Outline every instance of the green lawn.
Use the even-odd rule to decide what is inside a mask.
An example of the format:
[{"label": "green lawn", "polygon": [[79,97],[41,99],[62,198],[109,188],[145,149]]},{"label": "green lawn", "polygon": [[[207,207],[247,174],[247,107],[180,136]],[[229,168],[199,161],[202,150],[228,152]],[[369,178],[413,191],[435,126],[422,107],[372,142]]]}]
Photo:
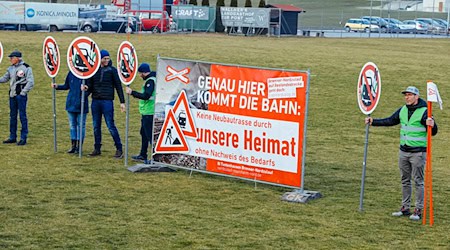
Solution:
[{"label": "green lawn", "polygon": [[[7,54],[15,48],[22,50],[24,60],[33,67],[36,85],[30,93],[28,111],[30,123],[29,143],[23,147],[0,144],[1,171],[0,180],[0,248],[7,249],[255,249],[449,249],[450,205],[447,199],[450,195],[448,143],[450,118],[447,105],[450,88],[448,77],[450,56],[448,52],[449,39],[344,39],[241,37],[209,34],[175,35],[131,35],[130,40],[137,49],[140,62],[147,61],[154,67],[158,56],[277,68],[311,70],[311,79],[306,161],[305,189],[322,192],[323,198],[304,204],[286,203],[279,198],[288,189],[201,174],[182,171],[157,174],[135,174],[126,170],[123,161],[113,159],[114,149],[112,139],[104,125],[103,154],[98,158],[78,157],[64,153],[69,147],[68,123],[64,109],[66,92],[57,92],[58,152],[53,153],[52,108],[51,81],[44,71],[41,52],[43,40],[49,33],[1,31],[0,39]],[[368,154],[364,212],[358,212],[364,140],[364,116],[359,110],[356,100],[356,86],[360,69],[368,61],[376,62],[380,70],[382,81],[382,96],[373,117],[387,117],[403,104],[402,90],[409,85],[416,85],[424,94],[426,80],[436,81],[445,105],[442,111],[435,106],[434,113],[440,131],[433,141],[433,153],[435,224],[432,228],[405,218],[394,218],[389,215],[400,207],[400,182],[397,164],[399,128],[371,128]],[[8,86],[3,83],[0,87],[0,139],[7,138],[9,131]],[[139,127],[140,123],[136,100],[131,100],[130,129],[130,154],[136,154],[140,145]],[[89,34],[101,48],[108,49],[114,59],[119,45],[128,36],[113,34]],[[52,33],[63,52],[78,33]],[[93,150],[92,121],[89,115],[84,153]],[[120,112],[116,101],[116,122],[124,140],[125,114]],[[68,70],[64,62],[56,81],[61,83]],[[9,63],[7,56],[0,65],[0,74],[4,73]],[[132,86],[140,86],[138,78]]]}]

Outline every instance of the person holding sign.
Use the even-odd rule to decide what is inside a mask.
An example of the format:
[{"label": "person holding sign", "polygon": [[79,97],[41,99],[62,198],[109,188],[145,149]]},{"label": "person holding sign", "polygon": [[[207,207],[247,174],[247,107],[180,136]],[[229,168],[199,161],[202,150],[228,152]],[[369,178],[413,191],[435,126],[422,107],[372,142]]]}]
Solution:
[{"label": "person holding sign", "polygon": [[[392,216],[408,216],[412,220],[419,220],[422,216],[422,211],[424,207],[424,168],[426,160],[427,142],[427,126],[432,126],[432,136],[437,135],[438,128],[433,118],[427,118],[427,103],[423,99],[419,98],[419,90],[413,86],[409,86],[406,90],[402,92],[404,96],[406,104],[393,113],[390,117],[382,119],[374,119],[371,117],[365,117],[365,123],[375,126],[393,126],[401,123],[400,134],[400,145],[398,165],[399,165],[402,188],[402,205],[399,211],[392,213]],[[413,215],[410,210],[411,205],[412,187],[412,178],[415,183],[415,207]]]},{"label": "person holding sign", "polygon": [[[139,76],[144,80],[141,90],[141,92],[133,91],[130,87],[126,87],[126,93],[140,100],[139,101],[139,111],[142,116],[141,121],[141,127],[140,131],[141,137],[141,149],[139,155],[133,156],[132,155],[132,159],[136,161],[141,161],[147,164],[152,162],[147,160],[148,148],[148,144],[152,145],[153,139],[153,118],[155,107],[155,86],[156,80],[155,75],[151,72],[149,63],[142,63],[138,69]],[[149,159],[152,159],[151,155]],[[152,155],[152,152],[149,153]]]},{"label": "person holding sign", "polygon": [[[84,102],[83,120],[81,122],[81,92],[80,88],[83,80],[76,77],[70,70],[66,77],[64,85],[59,85],[52,83],[51,86],[57,90],[69,90],[66,101],[66,109],[69,118],[70,134],[72,145],[71,149],[66,153],[70,153],[79,154],[79,145],[84,141],[85,133],[86,114],[88,113],[88,99],[85,97]],[[82,129],[82,134],[80,137],[80,125]]]},{"label": "person holding sign", "polygon": [[114,90],[116,90],[119,97],[120,103],[121,111],[125,113],[125,100],[120,80],[115,67],[113,67],[110,58],[109,52],[105,50],[100,50],[101,60],[101,65],[99,69],[92,77],[87,80],[86,85],[82,85],[83,90],[87,91],[92,94],[92,99],[91,108],[93,120],[94,134],[95,143],[94,146],[94,151],[88,156],[99,156],[101,153],[101,141],[102,137],[101,132],[101,124],[102,116],[104,116],[106,124],[114,141],[116,149],[114,158],[123,158],[123,148],[118,130],[117,129],[114,120],[114,107],[113,103],[114,97]]},{"label": "person holding sign", "polygon": [[[26,111],[28,96],[28,92],[34,87],[34,78],[32,68],[22,60],[22,52],[15,50],[9,56],[11,64],[8,68],[4,76],[0,78],[0,83],[4,83],[10,81],[9,99],[10,109],[10,133],[9,138],[2,142],[6,144],[16,143],[20,146],[27,144],[28,130],[28,121]],[[17,118],[18,112],[22,128],[21,129],[20,141],[17,143]]]}]

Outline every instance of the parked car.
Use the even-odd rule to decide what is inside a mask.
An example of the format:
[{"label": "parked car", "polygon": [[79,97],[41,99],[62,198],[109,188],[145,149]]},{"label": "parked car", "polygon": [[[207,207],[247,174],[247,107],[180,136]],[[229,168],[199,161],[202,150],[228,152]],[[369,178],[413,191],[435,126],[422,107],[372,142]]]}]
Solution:
[{"label": "parked car", "polygon": [[381,33],[385,33],[390,32],[395,29],[395,26],[394,26],[390,24],[380,17],[374,16],[364,16],[360,18],[367,20],[372,24],[379,26],[380,30]]},{"label": "parked car", "polygon": [[100,31],[111,31],[119,33],[132,33],[138,31],[139,29],[140,22],[139,22],[138,18],[137,18],[133,16],[113,16],[115,17],[101,19],[100,21],[99,28]]},{"label": "parked car", "polygon": [[66,30],[79,30],[88,33],[93,32],[97,32],[99,28],[97,19],[93,18],[79,18],[78,21],[78,26],[76,25],[55,24],[44,25],[43,28],[44,30],[48,30],[51,32],[61,31]]},{"label": "parked car", "polygon": [[368,20],[364,19],[363,19],[354,18],[350,19],[346,22],[344,27],[347,32],[353,31],[358,32],[356,31],[373,32],[379,32],[379,26],[371,24]]},{"label": "parked car", "polygon": [[390,32],[397,33],[414,33],[416,30],[416,25],[414,24],[406,24],[403,22],[397,19],[393,18],[383,18],[385,21],[394,26],[395,26],[395,29]]},{"label": "parked car", "polygon": [[403,23],[409,25],[414,25],[415,27],[415,32],[413,33],[426,34],[432,31],[431,30],[426,23],[420,21],[412,20],[404,20]]},{"label": "parked car", "polygon": [[446,27],[449,32],[450,30],[450,28],[448,22],[446,20],[438,18],[431,18],[435,21],[438,22],[441,26]]},{"label": "parked car", "polygon": [[447,27],[445,27],[440,24],[434,20],[430,18],[416,18],[415,20],[423,22],[427,24],[432,33],[437,34],[441,33],[445,33],[447,29]]},{"label": "parked car", "polygon": [[168,13],[165,11],[150,11],[146,12],[141,12],[139,15],[142,26],[142,30],[147,31],[152,31],[153,33],[166,32],[171,29],[170,28],[170,22]]}]

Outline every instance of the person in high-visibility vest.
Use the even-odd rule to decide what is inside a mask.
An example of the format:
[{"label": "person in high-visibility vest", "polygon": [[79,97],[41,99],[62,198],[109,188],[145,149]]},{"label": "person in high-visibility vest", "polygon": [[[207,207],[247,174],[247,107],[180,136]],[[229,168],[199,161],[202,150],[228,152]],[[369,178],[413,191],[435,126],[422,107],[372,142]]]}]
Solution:
[{"label": "person in high-visibility vest", "polygon": [[[139,99],[139,111],[142,116],[141,119],[141,127],[140,131],[141,137],[141,149],[139,154],[131,157],[135,161],[140,161],[146,164],[150,164],[152,159],[153,143],[153,119],[155,108],[155,89],[156,81],[155,72],[151,72],[149,63],[142,63],[138,68],[139,75],[144,81],[140,92],[134,91],[130,87],[126,87],[126,93],[138,99]],[[148,146],[151,145],[149,153],[148,151]],[[148,161],[148,153],[150,156]]]},{"label": "person in high-visibility vest", "polygon": [[[402,92],[404,96],[406,104],[393,113],[390,117],[379,119],[374,119],[371,117],[365,117],[365,123],[375,126],[393,126],[399,124],[401,125],[400,132],[400,145],[398,165],[399,165],[402,188],[402,200],[400,210],[392,213],[392,216],[408,216],[412,220],[417,220],[421,219],[424,206],[424,168],[426,160],[427,142],[427,126],[432,126],[432,136],[437,135],[438,127],[433,118],[427,118],[427,103],[423,99],[419,98],[419,90],[413,86],[409,86],[406,90]],[[414,180],[415,186],[415,208],[413,213],[411,214],[412,178]]]}]

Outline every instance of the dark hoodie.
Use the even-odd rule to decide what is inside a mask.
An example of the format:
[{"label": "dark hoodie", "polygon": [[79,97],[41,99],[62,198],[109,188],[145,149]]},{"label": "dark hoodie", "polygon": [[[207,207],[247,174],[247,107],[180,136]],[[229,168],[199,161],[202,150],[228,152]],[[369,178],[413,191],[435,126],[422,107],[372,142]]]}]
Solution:
[{"label": "dark hoodie", "polygon": [[[390,116],[391,117],[380,119],[373,119],[372,125],[375,126],[392,126],[400,124],[400,111],[402,107],[401,107]],[[423,99],[419,98],[418,103],[415,105],[406,105],[408,109],[408,121],[412,115],[417,108],[426,107],[427,107],[427,104]],[[426,152],[426,147],[413,147],[405,145],[400,145],[400,150],[404,151],[405,152]],[[421,124],[426,128],[428,128],[426,125],[426,120],[428,116],[427,111],[425,111],[423,115],[421,120]],[[434,126],[432,129],[432,134],[433,136],[438,133],[438,128],[436,122],[435,122]]]},{"label": "dark hoodie", "polygon": [[119,97],[120,103],[125,103],[123,91],[119,77],[116,68],[112,66],[112,62],[110,61],[107,67],[100,67],[99,69],[91,78],[86,81],[86,85],[88,86],[88,90],[92,95],[92,99],[105,100],[114,100],[114,90],[115,88]]}]

